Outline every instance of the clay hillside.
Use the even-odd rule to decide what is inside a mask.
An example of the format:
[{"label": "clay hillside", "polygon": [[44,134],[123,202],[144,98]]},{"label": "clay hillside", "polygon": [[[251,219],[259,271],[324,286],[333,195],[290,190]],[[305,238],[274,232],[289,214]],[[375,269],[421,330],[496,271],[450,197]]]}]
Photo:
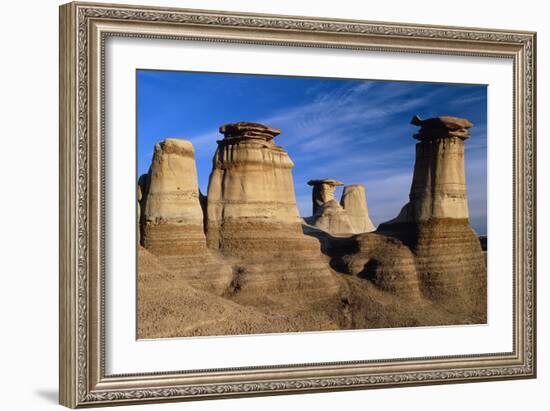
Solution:
[{"label": "clay hillside", "polygon": [[[409,200],[395,218],[375,228],[369,217],[364,185],[348,185],[333,179],[311,180],[313,215],[304,219],[300,217],[296,203],[292,170],[294,165],[287,152],[274,141],[280,130],[255,123],[243,122],[221,126],[223,136],[215,153],[206,197],[199,192],[194,149],[190,141],[169,138],[156,145],[149,172],[138,179],[138,334],[140,338],[334,330],[486,323],[486,262],[477,236],[469,224],[464,165],[464,145],[473,124],[464,119],[444,116],[425,120],[414,117],[412,123],[418,126],[415,163]],[[335,187],[344,185],[340,202],[334,198]]]}]

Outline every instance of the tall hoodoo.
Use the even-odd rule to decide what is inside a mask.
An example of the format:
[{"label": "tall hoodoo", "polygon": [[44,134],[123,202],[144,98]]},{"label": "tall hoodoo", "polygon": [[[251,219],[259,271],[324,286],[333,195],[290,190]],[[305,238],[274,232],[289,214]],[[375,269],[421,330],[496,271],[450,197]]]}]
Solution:
[{"label": "tall hoodoo", "polygon": [[468,130],[473,124],[467,120],[455,117],[445,116],[422,120],[415,115],[410,123],[422,127],[413,137],[420,141],[416,146],[416,156],[413,180],[408,203],[403,208],[397,218],[380,225],[378,231],[396,236],[407,244],[416,256],[416,263],[422,291],[426,297],[443,301],[453,309],[460,306],[469,308],[474,315],[476,311],[483,312],[486,302],[486,265],[478,237],[469,224],[466,185],[464,165],[464,141],[469,138]]},{"label": "tall hoodoo", "polygon": [[[193,147],[190,141],[170,138],[155,145],[153,159],[147,176],[140,178],[140,187],[143,192],[141,226],[142,245],[149,251],[157,256],[169,268],[184,273],[191,283],[201,288],[208,287],[221,290],[231,274],[231,268],[222,265],[206,246],[203,221],[203,214],[199,198],[198,182]],[[211,282],[204,280],[207,274],[212,276]]]},{"label": "tall hoodoo", "polygon": [[413,137],[420,141],[416,146],[416,157],[412,184],[409,197],[410,201],[403,208],[398,217],[390,222],[418,222],[427,221],[434,218],[468,219],[468,209],[464,163],[464,141],[470,137],[468,129],[473,126],[471,122],[465,119],[448,116],[444,116],[421,120],[418,116],[414,116],[410,123],[422,127]]},{"label": "tall hoodoo", "polygon": [[273,142],[280,130],[256,123],[241,122],[221,126],[220,131],[225,137],[218,141],[218,147],[213,160],[213,168],[210,176],[207,199],[207,237],[209,247],[220,250],[223,255],[230,258],[234,263],[235,278],[233,282],[236,292],[231,296],[249,304],[263,306],[267,297],[272,301],[294,298],[297,289],[302,289],[299,297],[307,304],[320,300],[329,299],[328,304],[334,304],[338,284],[321,252],[319,243],[317,239],[304,235],[295,197],[292,169],[294,165],[285,150]]},{"label": "tall hoodoo", "polygon": [[207,199],[207,233],[209,245],[215,248],[220,246],[224,229],[234,224],[275,223],[298,224],[300,220],[295,198],[293,178],[291,171],[294,165],[285,150],[274,143],[273,139],[280,134],[280,130],[252,122],[240,122],[232,124],[226,124],[220,127],[220,132],[224,135],[224,139],[218,141],[218,147],[213,160],[213,168],[210,176]]}]

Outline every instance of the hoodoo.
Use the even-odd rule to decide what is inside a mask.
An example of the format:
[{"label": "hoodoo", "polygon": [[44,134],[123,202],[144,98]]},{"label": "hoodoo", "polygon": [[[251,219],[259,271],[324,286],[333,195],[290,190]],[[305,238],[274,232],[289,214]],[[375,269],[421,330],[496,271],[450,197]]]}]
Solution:
[{"label": "hoodoo", "polygon": [[313,186],[312,194],[313,214],[311,221],[314,226],[332,235],[349,235],[354,233],[354,231],[349,217],[341,205],[334,199],[334,193],[337,186],[343,186],[342,182],[332,179],[324,179],[320,180],[309,180],[308,185]]},{"label": "hoodoo", "polygon": [[473,125],[467,119],[445,116],[422,120],[415,116],[410,123],[422,127],[413,137],[419,141],[416,146],[416,155],[413,179],[408,202],[401,211],[398,217],[380,226],[378,231],[395,236],[408,245],[416,256],[416,265],[423,294],[430,299],[442,301],[453,309],[470,310],[472,317],[485,310],[486,302],[486,265],[478,237],[469,224],[464,161],[464,141],[470,137],[468,130]]},{"label": "hoodoo", "polygon": [[213,160],[213,168],[210,176],[207,199],[207,235],[209,247],[220,250],[222,254],[234,260],[234,298],[249,304],[265,305],[266,297],[271,301],[285,299],[287,305],[293,300],[288,297],[295,294],[303,308],[313,301],[329,299],[334,303],[338,286],[336,278],[329,268],[326,258],[321,254],[319,241],[303,234],[302,223],[296,203],[292,173],[293,163],[285,150],[273,142],[280,130],[256,123],[241,122],[221,126],[220,131],[225,137],[218,141],[218,147]]},{"label": "hoodoo", "polygon": [[[274,143],[273,138],[280,134],[280,130],[255,123],[241,122],[221,126],[220,131],[225,137],[218,141],[218,149],[214,155],[212,171],[210,175],[207,198],[207,235],[209,246],[226,250],[237,245],[233,240],[237,232],[244,228],[259,230],[263,224],[279,224],[298,227],[300,220],[295,199],[293,179],[291,171],[294,165],[285,150]],[[251,243],[255,243],[256,239],[250,238]],[[248,251],[256,248],[252,246]],[[241,238],[239,243],[245,239]]]},{"label": "hoodoo", "polygon": [[[413,137],[418,140],[409,200],[395,219],[380,225],[376,231],[369,217],[364,184],[347,185],[333,179],[311,180],[314,216],[305,220],[300,217],[296,202],[292,172],[294,165],[286,150],[274,143],[281,130],[257,123],[243,122],[222,125],[219,130],[222,135],[213,158],[207,196],[199,192],[193,145],[188,140],[168,139],[156,145],[150,171],[139,178],[137,195],[140,244],[138,251],[138,334],[144,337],[232,334],[451,324],[478,324],[486,322],[486,263],[477,235],[469,225],[464,159],[464,143],[472,126],[468,120],[446,116],[422,120],[415,116],[411,122],[421,128]],[[335,188],[344,185],[340,201],[335,200]]]},{"label": "hoodoo", "polygon": [[142,195],[141,225],[142,245],[153,254],[169,269],[181,272],[193,286],[221,292],[227,287],[231,279],[231,268],[223,262],[207,248],[203,224],[203,214],[199,199],[198,183],[193,146],[189,141],[169,138],[156,145],[151,166],[146,177],[140,179]]},{"label": "hoodoo", "polygon": [[335,200],[335,191],[336,187],[345,185],[341,182],[333,179],[322,179],[320,180],[310,180],[307,184],[313,187],[312,194],[312,198],[313,216],[306,220],[316,227],[332,235],[339,236],[347,236],[355,234],[373,231],[375,229],[369,217],[367,207],[365,191],[364,185],[360,184],[345,186],[343,192],[340,203]]},{"label": "hoodoo", "polygon": [[410,200],[403,208],[398,217],[388,223],[415,222],[421,222],[433,219],[468,219],[468,209],[464,163],[464,141],[470,137],[468,129],[474,126],[468,120],[455,117],[445,116],[422,120],[416,115],[410,122],[422,128],[413,137],[420,141],[416,146],[416,155],[412,185],[409,196]]}]

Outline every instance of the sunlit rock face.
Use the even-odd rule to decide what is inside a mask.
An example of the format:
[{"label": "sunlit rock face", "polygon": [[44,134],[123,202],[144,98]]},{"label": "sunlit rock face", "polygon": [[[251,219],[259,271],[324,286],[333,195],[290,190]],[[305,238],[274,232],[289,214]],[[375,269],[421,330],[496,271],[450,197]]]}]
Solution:
[{"label": "sunlit rock face", "polygon": [[404,206],[397,218],[380,225],[378,231],[398,238],[410,248],[415,256],[421,291],[425,297],[445,303],[452,309],[463,310],[467,315],[478,316],[486,310],[486,265],[477,234],[469,225],[466,183],[464,165],[464,142],[469,136],[468,129],[473,126],[468,120],[446,116],[423,120],[415,116],[411,123],[422,127],[413,137],[421,142],[417,143],[413,180],[408,203]]},{"label": "sunlit rock face", "polygon": [[202,212],[199,201],[198,184],[193,145],[188,140],[169,138],[155,145],[153,158],[148,177],[148,185],[147,200],[145,208],[146,221],[179,224],[202,228]]},{"label": "sunlit rock face", "polygon": [[390,223],[405,222],[421,222],[436,218],[468,219],[468,209],[464,163],[464,141],[470,137],[468,129],[472,127],[472,123],[465,119],[447,116],[438,117],[426,120],[421,120],[415,116],[411,123],[421,127],[418,133],[413,136],[419,141],[416,146],[416,156],[409,203],[405,205],[396,219]]},{"label": "sunlit rock face", "polygon": [[223,292],[231,280],[231,268],[207,248],[203,224],[203,213],[199,199],[198,184],[193,145],[188,141],[179,139],[167,139],[156,145],[149,173],[140,180],[140,190],[144,191],[141,202],[142,207],[141,228],[142,245],[150,252],[158,257],[167,268],[181,272],[187,279],[191,285],[216,291]]},{"label": "sunlit rock face", "polygon": [[215,247],[228,245],[223,241],[224,227],[233,224],[258,224],[269,223],[298,224],[300,220],[295,200],[294,185],[291,170],[294,165],[285,150],[274,143],[273,138],[279,134],[280,130],[254,123],[242,122],[220,126],[220,131],[225,137],[218,141],[218,148],[213,159],[213,166],[209,182],[207,200],[207,232],[209,245]]},{"label": "sunlit rock face", "polygon": [[[273,142],[280,130],[256,123],[241,122],[223,125],[219,130],[225,137],[218,141],[218,147],[213,159],[213,168],[210,176],[207,199],[207,237],[209,246],[234,261],[234,291],[232,297],[250,304],[265,304],[266,295],[272,300],[287,299],[293,295],[305,304],[309,302],[330,297],[333,305],[339,301],[335,296],[338,286],[335,276],[329,269],[327,258],[321,254],[319,242],[314,238],[304,235],[296,203],[292,173],[293,163],[285,150]],[[330,324],[335,319],[327,320]]]},{"label": "sunlit rock face", "polygon": [[349,216],[350,222],[354,232],[357,233],[371,232],[375,230],[375,228],[369,216],[366,197],[365,186],[362,184],[355,184],[351,185],[347,185],[344,187],[340,203],[343,208]]}]

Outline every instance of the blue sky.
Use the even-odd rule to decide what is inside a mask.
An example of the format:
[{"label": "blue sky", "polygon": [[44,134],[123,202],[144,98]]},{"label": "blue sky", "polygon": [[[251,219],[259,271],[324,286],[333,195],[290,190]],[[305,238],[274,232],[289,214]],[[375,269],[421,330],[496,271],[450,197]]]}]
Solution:
[{"label": "blue sky", "polygon": [[311,187],[306,184],[309,179],[335,178],[347,184],[362,183],[366,185],[369,214],[375,225],[395,217],[407,201],[412,178],[416,140],[411,137],[418,128],[409,124],[414,113],[424,118],[442,115],[451,115],[467,118],[474,123],[470,139],[466,141],[466,170],[471,224],[478,234],[486,234],[487,172],[486,168],[487,148],[487,92],[485,85],[474,85],[343,79],[137,70],[137,95],[138,175],[148,172],[155,143],[169,137],[183,138],[191,141],[195,148],[200,190],[206,194],[213,156],[220,136],[218,129],[223,123],[243,121],[259,122],[283,130],[275,141],[287,150],[295,165],[293,172],[297,202],[302,216],[311,216]]}]

